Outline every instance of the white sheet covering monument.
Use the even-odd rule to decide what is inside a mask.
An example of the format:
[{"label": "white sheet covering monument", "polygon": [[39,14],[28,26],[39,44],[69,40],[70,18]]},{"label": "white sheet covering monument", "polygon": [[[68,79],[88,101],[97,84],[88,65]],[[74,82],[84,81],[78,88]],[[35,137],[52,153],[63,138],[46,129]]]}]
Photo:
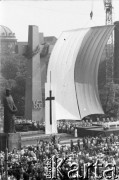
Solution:
[{"label": "white sheet covering monument", "polygon": [[97,83],[98,75],[98,70],[101,57],[103,51],[108,39],[114,28],[114,26],[102,26],[100,27],[95,27],[68,31],[64,31],[59,38],[52,52],[49,62],[47,74],[47,82],[45,88],[45,94],[46,100],[49,96],[49,92],[52,91],[52,96],[55,98],[52,101],[52,123],[50,123],[50,109],[49,101],[45,101],[45,124],[46,122],[45,133],[50,134],[57,133],[57,120],[66,119],[76,120],[80,120],[84,117],[91,114],[104,114],[100,101],[98,91],[98,81]]}]

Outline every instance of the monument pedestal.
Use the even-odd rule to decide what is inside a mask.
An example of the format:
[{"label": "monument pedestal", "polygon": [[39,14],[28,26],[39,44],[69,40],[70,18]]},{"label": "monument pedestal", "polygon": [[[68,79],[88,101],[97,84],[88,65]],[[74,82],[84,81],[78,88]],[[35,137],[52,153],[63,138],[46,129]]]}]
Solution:
[{"label": "monument pedestal", "polygon": [[8,150],[9,152],[13,150],[14,148],[19,149],[21,149],[21,134],[19,133],[0,133],[0,151],[5,151],[6,147],[7,144]]}]

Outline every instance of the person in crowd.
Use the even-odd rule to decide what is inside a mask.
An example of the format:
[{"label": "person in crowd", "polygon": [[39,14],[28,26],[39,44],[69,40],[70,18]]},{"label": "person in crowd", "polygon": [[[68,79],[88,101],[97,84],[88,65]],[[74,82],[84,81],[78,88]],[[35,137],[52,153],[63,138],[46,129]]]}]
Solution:
[{"label": "person in crowd", "polygon": [[[107,137],[102,137],[101,135],[98,137],[89,137],[79,138],[76,144],[74,144],[72,140],[70,145],[63,145],[57,146],[61,142],[56,141],[56,137],[53,136],[49,142],[47,141],[40,140],[38,144],[35,146],[30,146],[26,147],[24,146],[21,150],[13,151],[8,154],[8,175],[11,179],[18,180],[31,180],[29,179],[38,180],[40,179],[47,180],[47,176],[46,176],[48,168],[47,163],[48,165],[48,161],[50,161],[52,156],[55,155],[60,159],[68,157],[66,161],[66,163],[63,168],[66,168],[67,173],[70,168],[70,163],[74,162],[79,164],[79,170],[80,174],[83,174],[81,165],[85,163],[89,163],[93,162],[95,163],[97,159],[101,162],[106,165],[108,162],[116,165],[118,170],[119,166],[119,153],[118,148],[115,144],[118,142],[108,141],[105,144]],[[1,177],[4,177],[5,171],[4,166],[4,162],[5,156],[4,151],[0,153],[1,160],[1,164],[0,169]],[[111,134],[109,137],[111,138],[117,136]],[[91,175],[93,171],[93,167],[89,174]],[[67,174],[68,173],[64,174],[65,178],[67,178]],[[112,158],[109,158],[109,154],[110,156]],[[108,145],[111,143],[111,146]],[[83,147],[82,145],[83,142]]]},{"label": "person in crowd", "polygon": [[[119,143],[119,134],[115,134],[111,133],[108,137],[104,136],[100,135],[96,137],[86,136],[82,138],[78,138],[77,142],[75,143],[74,144],[73,140],[68,144],[61,144],[59,138],[58,140],[56,136],[51,136],[50,140],[48,141],[39,139],[36,145],[25,146],[20,150],[15,149],[11,152],[8,153],[8,176],[10,179],[19,180],[48,180],[49,171],[48,168],[54,162],[54,168],[56,165],[61,159],[65,160],[65,164],[64,162],[62,169],[65,170],[64,178],[68,180],[67,174],[70,169],[71,171],[71,164],[74,163],[78,163],[78,171],[80,175],[83,175],[83,165],[86,163],[96,163],[97,160],[101,165],[102,162],[104,168],[106,167],[107,163],[111,163],[115,165],[116,167],[116,172],[118,176],[119,174],[119,147],[118,149]],[[0,176],[1,180],[3,180],[3,179],[5,175],[5,154],[4,152],[0,152]],[[76,126],[72,123],[68,122],[65,122],[65,126],[64,126],[64,122],[59,123],[59,124],[61,128],[63,125],[67,131],[67,127],[68,127],[70,131],[73,126],[74,129],[77,125]],[[90,180],[94,174],[94,170],[92,166],[89,172]],[[99,175],[101,173],[101,169],[97,169]],[[55,167],[54,169],[53,167],[53,174],[55,174]],[[53,162],[52,161],[51,161],[54,156]]]}]

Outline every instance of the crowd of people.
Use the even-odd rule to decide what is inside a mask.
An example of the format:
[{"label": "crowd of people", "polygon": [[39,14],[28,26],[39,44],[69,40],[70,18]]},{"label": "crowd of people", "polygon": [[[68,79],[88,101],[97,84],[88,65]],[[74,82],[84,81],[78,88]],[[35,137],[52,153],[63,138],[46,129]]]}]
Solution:
[{"label": "crowd of people", "polygon": [[[39,123],[39,122],[29,120],[18,118],[16,118],[15,123],[16,131],[21,131],[19,132],[24,131],[37,130],[41,130],[45,131],[45,123],[43,122]],[[73,133],[76,126],[77,128],[79,125],[79,121],[77,122],[73,122],[67,121],[69,122],[63,121],[59,121],[57,125],[58,133]]]},{"label": "crowd of people", "polygon": [[[81,121],[68,121],[62,120],[58,121],[57,127],[58,131],[58,133],[66,133],[73,134],[75,129],[75,128],[80,127],[90,127],[94,125],[102,126],[103,127],[105,123],[117,121],[117,119],[115,119],[111,117],[112,118],[97,118],[94,120],[90,119],[92,118],[85,119]],[[18,118],[17,117],[15,121],[16,131],[20,131],[41,130],[45,131],[45,123],[43,122],[39,123],[39,122],[29,120]]]},{"label": "crowd of people", "polygon": [[45,126],[44,122],[40,123],[32,120],[27,120],[23,118],[18,118],[18,116],[15,120],[15,127],[16,131],[20,132],[25,131],[32,131],[43,130],[44,131],[45,130]]},{"label": "crowd of people", "polygon": [[[52,136],[50,141],[46,141],[40,140],[39,141],[36,146],[26,146],[19,150],[14,149],[13,152],[9,152],[7,156],[7,161],[6,161],[6,157],[4,152],[0,152],[0,179],[3,180],[5,179],[5,170],[6,164],[7,162],[8,168],[7,166],[8,178],[10,180],[44,180],[51,179],[51,176],[53,176],[52,179],[61,179],[68,180],[71,172],[72,164],[72,162],[74,166],[78,167],[78,173],[83,176],[84,170],[84,166],[82,166],[86,163],[95,163],[97,160],[104,165],[98,170],[98,174],[102,174],[102,169],[104,170],[106,167],[107,163],[111,163],[116,166],[116,175],[118,175],[119,174],[118,169],[119,171],[119,135],[110,134],[110,136],[106,137],[102,137],[101,135],[97,137],[90,137],[78,138],[77,142],[74,144],[72,140],[71,140],[70,144],[68,144],[64,145],[60,144],[60,140],[54,136]],[[62,159],[67,160],[63,164],[61,170],[62,168],[62,175],[59,173],[56,174],[55,172],[57,168],[51,168],[50,166],[54,163],[50,160],[54,157],[56,157],[52,160],[55,162],[55,158],[57,157],[58,161]],[[90,179],[94,176],[93,169],[91,174],[91,170],[89,174],[90,176],[89,180]],[[75,178],[76,173],[72,174],[72,179],[76,179],[76,176]],[[55,164],[54,167],[56,167],[56,163]]]},{"label": "crowd of people", "polygon": [[116,122],[119,120],[112,118],[104,118],[100,119],[98,118],[94,121],[90,118],[91,119],[87,119],[80,121],[59,121],[57,125],[58,131],[58,133],[66,133],[73,134],[75,133],[75,129],[79,127],[92,127],[93,125],[95,126],[99,126],[103,128],[104,130],[104,127],[107,123],[112,122]]}]

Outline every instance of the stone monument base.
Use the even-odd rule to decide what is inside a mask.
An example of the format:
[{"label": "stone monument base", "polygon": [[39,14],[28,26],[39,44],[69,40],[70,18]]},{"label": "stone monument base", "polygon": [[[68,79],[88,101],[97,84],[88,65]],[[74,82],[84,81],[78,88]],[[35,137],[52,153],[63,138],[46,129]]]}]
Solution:
[{"label": "stone monument base", "polygon": [[14,148],[19,149],[21,149],[21,134],[19,133],[0,133],[0,151],[5,151],[7,145],[7,147],[9,152],[11,152]]}]

